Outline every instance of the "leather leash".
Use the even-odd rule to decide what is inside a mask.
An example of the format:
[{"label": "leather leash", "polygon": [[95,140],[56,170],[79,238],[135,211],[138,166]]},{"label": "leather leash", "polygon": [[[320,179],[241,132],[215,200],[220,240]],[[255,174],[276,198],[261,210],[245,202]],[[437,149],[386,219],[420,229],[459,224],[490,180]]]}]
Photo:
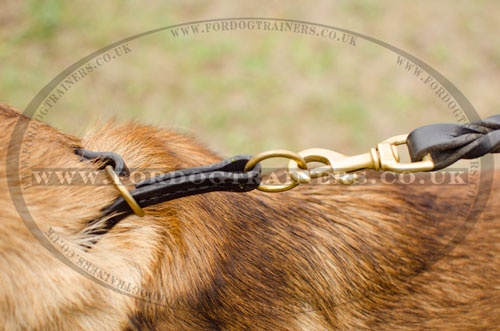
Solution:
[{"label": "leather leash", "polygon": [[102,217],[106,218],[104,226],[91,234],[101,234],[105,233],[121,220],[134,212],[139,216],[144,215],[142,208],[179,198],[205,193],[218,191],[237,192],[248,192],[258,187],[261,179],[261,166],[258,165],[250,171],[244,173],[244,167],[251,158],[251,155],[238,155],[214,164],[198,167],[179,170],[162,174],[138,183],[132,191],[128,192],[120,181],[118,177],[129,176],[129,171],[123,160],[118,154],[107,152],[102,153],[89,151],[84,149],[76,149],[75,153],[85,160],[100,160],[121,194],[112,204],[104,208]]},{"label": "leather leash", "polygon": [[[457,124],[445,123],[428,125],[416,129],[408,135],[396,136],[379,144],[368,153],[349,157],[332,151],[321,149],[311,149],[298,153],[282,150],[268,151],[255,156],[241,155],[210,165],[173,171],[142,181],[130,192],[121,184],[120,177],[129,177],[129,171],[120,155],[110,152],[95,152],[83,149],[76,149],[75,153],[81,156],[83,160],[99,160],[103,162],[103,166],[121,194],[114,202],[102,210],[105,223],[99,230],[95,230],[92,234],[104,234],[122,219],[133,213],[143,217],[144,213],[142,208],[179,198],[216,191],[247,192],[257,188],[264,191],[277,192],[290,189],[301,183],[309,183],[311,179],[338,173],[346,174],[339,180],[344,184],[350,184],[356,179],[354,172],[364,169],[386,170],[400,172],[435,171],[446,167],[461,159],[474,159],[486,154],[500,152],[500,115],[495,115],[484,120],[466,124]],[[292,182],[274,186],[261,185],[261,161],[273,157],[284,157],[290,159],[288,170]],[[412,163],[400,163],[396,145],[407,144]],[[324,167],[308,169],[307,162],[322,162]]]},{"label": "leather leash", "polygon": [[409,153],[412,161],[416,161],[421,160],[424,155],[430,154],[435,166],[432,170],[437,170],[445,168],[461,159],[472,159],[480,157],[488,153],[496,153],[500,152],[500,115],[494,115],[484,120],[475,122],[468,124],[455,124],[447,123],[427,125],[416,129],[410,133],[407,142]]}]

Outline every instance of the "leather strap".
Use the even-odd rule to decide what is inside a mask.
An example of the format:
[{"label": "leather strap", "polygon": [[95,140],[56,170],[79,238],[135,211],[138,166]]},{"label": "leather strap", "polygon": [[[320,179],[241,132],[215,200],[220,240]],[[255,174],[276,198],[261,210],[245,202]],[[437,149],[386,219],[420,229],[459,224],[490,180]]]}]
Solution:
[{"label": "leather strap", "polygon": [[[245,192],[253,190],[259,186],[261,179],[261,168],[260,163],[248,172],[243,171],[246,164],[250,159],[251,155],[238,155],[226,160],[210,165],[179,170],[166,173],[138,183],[135,189],[129,192],[142,208],[171,200],[194,195],[216,191]],[[133,213],[124,198],[120,196],[110,205],[103,209],[103,217],[112,215],[100,229],[91,234],[102,234],[106,232],[122,219]],[[80,150],[77,154],[87,156],[96,154],[98,158],[103,159],[103,153],[97,153],[84,150]],[[118,164],[125,164],[122,159]],[[109,161],[117,162],[110,157]]]},{"label": "leather strap", "polygon": [[104,162],[102,166],[98,169],[104,169],[106,165],[111,165],[116,173],[120,176],[129,176],[129,170],[121,156],[115,153],[111,152],[96,152],[84,149],[78,148],[74,150],[76,154],[82,157],[82,160],[100,160]]},{"label": "leather strap", "polygon": [[430,154],[435,166],[432,171],[442,169],[461,159],[472,159],[480,157],[488,153],[500,153],[500,115],[494,115],[484,120],[471,123],[472,124],[453,124],[449,123],[428,125],[416,129],[410,133],[407,139],[407,145],[412,162],[420,161],[425,155]]}]

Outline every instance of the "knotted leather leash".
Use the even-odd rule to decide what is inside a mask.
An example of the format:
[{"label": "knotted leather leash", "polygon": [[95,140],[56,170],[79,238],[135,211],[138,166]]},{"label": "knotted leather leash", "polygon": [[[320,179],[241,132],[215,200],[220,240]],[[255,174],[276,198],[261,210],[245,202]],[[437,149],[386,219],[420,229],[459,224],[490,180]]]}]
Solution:
[{"label": "knotted leather leash", "polygon": [[[386,170],[397,172],[409,172],[432,171],[443,169],[461,159],[471,159],[480,157],[488,153],[500,153],[500,115],[495,115],[484,120],[466,124],[455,124],[447,123],[427,125],[416,129],[408,135],[395,136],[379,144],[367,153],[355,156],[347,156],[328,150],[315,148],[296,153],[284,150],[277,150],[265,152],[252,157],[248,155],[239,155],[211,165],[173,171],[148,179],[136,184],[135,189],[129,192],[121,182],[120,177],[127,177],[130,172],[120,155],[110,152],[95,152],[83,149],[76,149],[75,153],[79,155],[85,160],[100,160],[121,195],[102,211],[105,224],[92,234],[103,234],[124,218],[133,213],[143,217],[144,213],[142,208],[175,199],[214,191],[247,192],[257,188],[263,191],[276,192],[290,189],[301,183],[309,183],[311,179],[338,173],[344,173],[339,182],[349,184],[355,181],[355,172],[364,169]],[[261,161],[274,157],[284,157],[290,159],[288,166],[290,181],[284,184],[270,186],[261,183]],[[412,163],[400,163],[396,145],[406,144]],[[321,167],[308,169],[308,162],[319,162],[325,165]]]},{"label": "knotted leather leash", "polygon": [[488,153],[496,153],[500,152],[500,115],[494,115],[484,120],[475,122],[468,124],[456,124],[446,123],[429,125],[418,128],[411,132],[407,140],[407,144],[411,160],[415,162],[422,159],[424,155],[429,154],[434,164],[433,170],[437,170],[445,168],[461,159],[472,159],[480,157]]}]

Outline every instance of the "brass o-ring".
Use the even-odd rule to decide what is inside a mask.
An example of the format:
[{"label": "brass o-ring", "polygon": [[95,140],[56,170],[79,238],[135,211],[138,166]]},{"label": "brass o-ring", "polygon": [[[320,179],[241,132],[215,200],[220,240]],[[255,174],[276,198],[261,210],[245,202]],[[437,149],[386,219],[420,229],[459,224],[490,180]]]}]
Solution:
[{"label": "brass o-ring", "polygon": [[104,168],[112,181],[114,185],[127,203],[137,216],[142,217],[146,214],[134,198],[130,193],[125,187],[121,181],[119,177],[114,170],[112,166],[108,165]]},{"label": "brass o-ring", "polygon": [[[297,153],[291,151],[285,150],[272,150],[257,154],[248,161],[244,169],[244,173],[252,169],[260,162],[267,159],[271,158],[280,157],[290,159],[296,161],[298,165],[301,169],[307,170],[307,164],[304,158]],[[292,179],[290,182],[279,185],[271,185],[261,184],[256,188],[262,191],[269,192],[279,192],[288,190],[298,185],[300,183]]]}]

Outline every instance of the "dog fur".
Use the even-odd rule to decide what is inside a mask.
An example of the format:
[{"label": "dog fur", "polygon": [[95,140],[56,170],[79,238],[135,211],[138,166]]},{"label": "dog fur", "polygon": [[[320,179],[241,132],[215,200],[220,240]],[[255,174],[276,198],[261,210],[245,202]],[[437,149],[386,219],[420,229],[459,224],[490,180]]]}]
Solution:
[{"label": "dog fur", "polygon": [[[455,216],[465,200],[465,186],[421,187],[397,184],[380,186],[305,185],[284,193],[228,193],[216,192],[184,198],[145,208],[146,215],[142,218],[132,215],[121,221],[88,250],[81,247],[90,241],[84,230],[89,221],[100,218],[100,210],[120,195],[113,186],[33,186],[21,191],[9,189],[6,163],[9,143],[17,122],[30,123],[28,119],[9,106],[0,105],[0,193],[2,230],[0,234],[0,325],[7,330],[330,330],[417,330],[428,329],[451,330],[488,330],[500,327],[500,215],[498,185],[494,184],[486,207],[477,223],[464,227],[463,220]],[[29,160],[30,168],[84,168],[90,166],[73,153],[75,146],[97,151],[112,151],[121,155],[131,169],[155,168],[167,171],[209,164],[222,160],[191,138],[167,130],[130,123],[119,125],[108,124],[92,135],[81,139],[68,135],[38,121]],[[163,296],[168,304],[159,304],[124,294],[99,284],[61,261],[35,237],[56,232],[88,262],[148,291]],[[12,200],[23,198],[37,226],[28,228]],[[23,187],[25,181],[10,177],[10,186]],[[462,240],[452,241],[463,233],[468,235]],[[450,242],[457,244],[446,250]]]}]

